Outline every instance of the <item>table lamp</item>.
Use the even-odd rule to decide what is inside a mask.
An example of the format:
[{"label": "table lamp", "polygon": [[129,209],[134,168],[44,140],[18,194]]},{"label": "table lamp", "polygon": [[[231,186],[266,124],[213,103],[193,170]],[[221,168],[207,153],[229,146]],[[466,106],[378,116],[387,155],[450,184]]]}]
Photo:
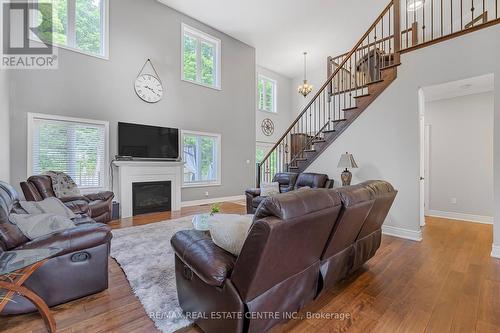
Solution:
[{"label": "table lamp", "polygon": [[346,152],[346,153],[342,155],[338,164],[338,168],[345,168],[341,175],[342,183],[343,186],[349,186],[351,183],[352,178],[352,174],[349,170],[349,169],[358,168],[358,166],[355,161],[353,155]]}]

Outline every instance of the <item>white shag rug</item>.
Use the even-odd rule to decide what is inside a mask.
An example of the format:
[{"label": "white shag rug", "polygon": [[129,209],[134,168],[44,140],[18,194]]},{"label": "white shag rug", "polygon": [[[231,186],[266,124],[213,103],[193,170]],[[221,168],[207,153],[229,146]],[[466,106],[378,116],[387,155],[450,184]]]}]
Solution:
[{"label": "white shag rug", "polygon": [[134,293],[139,299],[148,315],[154,322],[157,328],[164,333],[172,333],[193,323],[184,317],[178,302],[175,277],[174,252],[170,244],[170,239],[177,231],[192,229],[192,216],[140,226],[113,230],[113,238],[111,242],[111,255],[119,264],[124,271]]}]

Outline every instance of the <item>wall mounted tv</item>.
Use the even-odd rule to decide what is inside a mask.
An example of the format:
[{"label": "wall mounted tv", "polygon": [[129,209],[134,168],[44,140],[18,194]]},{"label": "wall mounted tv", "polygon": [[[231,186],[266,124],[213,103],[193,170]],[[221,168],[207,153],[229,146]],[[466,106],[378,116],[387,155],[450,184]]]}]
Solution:
[{"label": "wall mounted tv", "polygon": [[124,123],[118,122],[118,152],[119,156],[131,157],[135,159],[149,159],[156,160],[160,159],[171,160],[179,160],[179,129]]}]

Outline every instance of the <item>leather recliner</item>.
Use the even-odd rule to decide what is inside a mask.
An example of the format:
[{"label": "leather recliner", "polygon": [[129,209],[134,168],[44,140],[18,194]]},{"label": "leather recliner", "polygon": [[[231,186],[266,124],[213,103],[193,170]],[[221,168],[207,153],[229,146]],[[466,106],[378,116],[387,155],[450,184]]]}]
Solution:
[{"label": "leather recliner", "polygon": [[[290,319],[290,313],[298,311],[324,291],[349,275],[375,254],[380,245],[382,224],[385,219],[397,193],[390,184],[380,181],[372,181],[335,190],[317,189],[305,191],[295,191],[266,198],[257,209],[254,221],[240,254],[236,257],[216,246],[206,233],[191,230],[178,232],[171,240],[175,253],[176,276],[178,297],[182,309],[187,313],[193,313],[197,316],[195,322],[204,332],[265,332],[280,322]],[[213,313],[218,314],[231,313],[231,318],[213,317]]]},{"label": "leather recliner", "polygon": [[[111,220],[112,206],[112,201],[114,197],[114,193],[109,191],[101,192],[100,193],[83,195],[74,197],[58,198],[59,199],[76,214],[86,214],[88,215],[97,222],[106,223]],[[40,201],[50,197],[56,197],[52,184],[51,177],[44,175],[31,176],[27,181],[20,184],[26,200],[31,201]]]},{"label": "leather recliner", "polygon": [[[102,291],[108,288],[108,262],[110,243],[112,236],[110,227],[104,224],[96,222],[88,217],[84,217],[74,220],[76,227],[31,240],[25,237],[17,226],[9,222],[10,213],[22,214],[26,213],[18,203],[18,195],[12,187],[4,182],[0,182],[0,252],[14,250],[56,248],[60,251],[29,277],[23,285],[41,297],[50,307]],[[26,299],[18,295],[14,295],[12,301],[7,304],[1,315],[21,314],[36,311],[35,307]]]},{"label": "leather recliner", "polygon": [[[279,183],[280,193],[285,193],[305,187],[316,188],[333,188],[334,181],[329,179],[327,175],[314,173],[296,173],[284,172],[282,173],[276,173],[272,181]],[[260,196],[260,188],[250,188],[245,191],[246,200],[247,214],[254,214],[256,211],[259,205],[265,198],[265,197]]]}]

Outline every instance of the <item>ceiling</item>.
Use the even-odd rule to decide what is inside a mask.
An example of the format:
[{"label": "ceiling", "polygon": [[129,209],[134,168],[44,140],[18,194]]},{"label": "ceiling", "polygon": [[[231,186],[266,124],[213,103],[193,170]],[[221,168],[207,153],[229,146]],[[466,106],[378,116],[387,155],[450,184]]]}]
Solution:
[{"label": "ceiling", "polygon": [[256,48],[257,58],[257,64],[291,78],[302,75],[303,67],[303,52],[308,51],[309,68],[314,69],[326,66],[326,57],[338,55],[350,50],[389,2],[388,0],[310,0],[306,1],[290,0],[253,0],[249,1],[227,0],[157,0],[172,8],[198,20],[243,42]]},{"label": "ceiling", "polygon": [[463,96],[482,93],[489,92],[494,90],[494,75],[491,74],[465,79],[427,87],[423,88],[425,99],[427,102],[458,97]]}]

